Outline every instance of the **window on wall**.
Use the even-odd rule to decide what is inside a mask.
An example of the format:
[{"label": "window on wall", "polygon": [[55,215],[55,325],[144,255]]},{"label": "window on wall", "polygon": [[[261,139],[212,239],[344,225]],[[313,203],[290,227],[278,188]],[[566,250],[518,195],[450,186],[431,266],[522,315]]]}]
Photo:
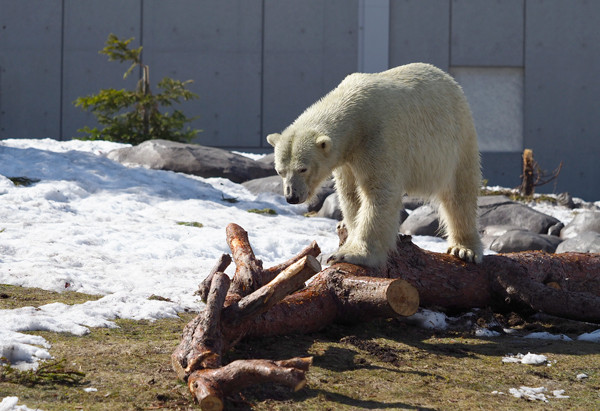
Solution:
[{"label": "window on wall", "polygon": [[478,135],[480,152],[520,152],[523,148],[523,126],[524,118],[523,105],[524,75],[523,68],[473,67],[451,67],[450,72],[462,87],[469,102],[473,115]]}]

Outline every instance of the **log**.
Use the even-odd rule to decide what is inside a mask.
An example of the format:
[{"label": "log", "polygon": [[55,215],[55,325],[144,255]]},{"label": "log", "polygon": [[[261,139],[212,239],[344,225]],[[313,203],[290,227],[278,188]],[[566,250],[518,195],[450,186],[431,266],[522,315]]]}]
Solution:
[{"label": "log", "polygon": [[[390,256],[385,269],[377,270],[345,263],[338,263],[322,270],[314,255],[321,251],[314,242],[292,259],[266,270],[253,253],[246,231],[234,224],[227,226],[227,239],[237,269],[230,284],[226,275],[221,272],[229,263],[228,258],[222,256],[200,288],[200,295],[206,295],[207,308],[184,328],[181,342],[172,356],[173,367],[181,379],[188,382],[190,390],[203,409],[222,409],[225,396],[248,385],[273,381],[299,390],[305,383],[304,375],[310,364],[310,359],[294,359],[283,361],[257,360],[240,360],[221,366],[222,354],[243,337],[258,337],[318,331],[333,323],[349,323],[414,314],[419,305],[461,309],[488,307],[505,310],[523,307],[550,315],[600,324],[600,255],[578,253],[552,254],[532,252],[485,256],[481,264],[467,263],[453,256],[422,250],[412,243],[410,236],[398,236],[397,248]],[[345,236],[343,225],[338,232],[343,243]],[[304,283],[317,272],[308,285]]]},{"label": "log", "polygon": [[[190,390],[203,409],[222,409],[224,396],[251,384],[267,382],[281,383],[297,390],[306,385],[305,375],[312,358],[297,358],[281,361],[259,360],[238,360],[222,367],[222,354],[243,337],[256,334],[254,328],[260,323],[264,335],[281,333],[288,329],[297,332],[302,323],[312,325],[313,329],[320,329],[334,321],[347,322],[399,315],[410,315],[418,309],[419,301],[417,290],[404,280],[366,277],[347,277],[340,269],[322,270],[315,257],[321,252],[315,241],[288,261],[267,269],[262,269],[262,263],[256,258],[249,243],[247,232],[237,225],[231,223],[227,228],[227,239],[237,269],[231,281],[223,271],[232,260],[226,253],[222,256],[199,287],[198,293],[206,303],[206,308],[184,328],[181,342],[171,356],[172,366],[181,380],[187,381]],[[273,315],[277,316],[276,327],[270,330],[269,318]],[[305,282],[320,272],[309,287],[305,288]],[[299,311],[294,302],[305,305]],[[312,321],[304,321],[308,313]],[[296,311],[303,313],[296,317]]]},{"label": "log", "polygon": [[281,361],[261,360],[237,360],[221,368],[196,371],[191,375],[188,381],[189,388],[203,410],[218,411],[224,409],[224,396],[239,391],[244,388],[251,385],[269,382],[273,382],[285,385],[297,391],[306,385],[305,373],[312,363],[312,357],[296,358]]}]

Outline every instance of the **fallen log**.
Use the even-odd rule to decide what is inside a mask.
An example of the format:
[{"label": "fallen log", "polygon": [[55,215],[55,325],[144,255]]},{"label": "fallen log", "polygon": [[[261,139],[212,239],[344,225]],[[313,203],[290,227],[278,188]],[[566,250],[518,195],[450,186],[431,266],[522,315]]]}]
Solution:
[{"label": "fallen log", "polygon": [[[291,324],[299,324],[294,312],[287,313],[283,308],[293,309],[295,301],[305,305],[299,318],[316,330],[335,321],[346,322],[401,315],[410,315],[417,311],[419,303],[417,291],[404,280],[368,277],[351,277],[332,269],[325,275],[321,275],[306,289],[304,283],[322,269],[315,257],[320,251],[315,241],[288,261],[264,270],[261,261],[257,259],[249,243],[247,234],[239,225],[231,224],[227,227],[227,241],[234,257],[223,255],[200,286],[198,292],[207,307],[184,328],[181,342],[171,356],[172,366],[180,379],[187,382],[190,390],[203,409],[222,409],[224,396],[245,386],[269,381],[287,385],[296,390],[305,385],[304,375],[311,362],[310,358],[297,358],[281,361],[259,360],[238,360],[222,367],[222,354],[243,337],[255,334],[255,326],[261,325],[273,334],[279,334]],[[231,282],[223,272],[232,260],[236,263],[236,270]],[[274,313],[279,313],[273,329],[264,320]],[[307,291],[315,298],[307,297]],[[314,318],[305,318],[308,313]]]},{"label": "fallen log", "polygon": [[[420,305],[459,309],[490,307],[504,310],[523,308],[570,319],[600,323],[600,254],[567,253],[557,255],[540,252],[515,253],[485,256],[481,264],[467,263],[451,255],[424,251],[412,243],[410,236],[399,236],[395,252],[391,254],[386,267],[380,270],[340,262],[322,270],[314,257],[321,252],[314,242],[295,257],[277,266],[265,269],[253,253],[246,231],[234,224],[227,226],[227,239],[237,268],[230,285],[222,272],[232,260],[226,255],[221,257],[205,281],[201,284],[199,293],[207,305],[206,309],[185,327],[181,342],[172,356],[172,364],[180,379],[187,381],[191,392],[204,409],[222,409],[224,396],[247,385],[269,381],[285,384],[295,389],[301,388],[310,360],[301,361],[302,366],[291,367],[298,359],[275,362],[267,360],[241,360],[222,366],[222,354],[243,337],[258,337],[318,331],[333,323],[348,323],[413,314]],[[317,272],[308,285],[303,287],[304,282]],[[339,233],[343,243],[344,228]]]},{"label": "fallen log", "polygon": [[288,386],[296,392],[306,385],[305,373],[312,363],[312,357],[305,357],[279,361],[263,360],[238,360],[220,368],[199,370],[190,375],[188,382],[191,391],[203,410],[222,410],[224,406],[224,397],[229,394],[237,392],[246,387],[257,384],[272,382]]}]

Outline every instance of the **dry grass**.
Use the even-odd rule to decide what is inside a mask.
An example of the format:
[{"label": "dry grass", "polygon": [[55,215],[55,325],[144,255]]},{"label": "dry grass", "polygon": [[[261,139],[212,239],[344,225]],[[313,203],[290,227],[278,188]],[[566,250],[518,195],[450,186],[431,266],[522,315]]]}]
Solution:
[{"label": "dry grass", "polygon": [[[428,409],[445,410],[482,409],[493,410],[536,409],[596,409],[600,403],[600,350],[598,344],[579,342],[539,341],[507,336],[491,339],[476,338],[465,332],[435,332],[420,329],[397,320],[388,320],[353,326],[334,325],[317,334],[267,338],[241,342],[226,357],[227,361],[242,358],[262,358],[279,359],[297,356],[314,355],[314,364],[308,374],[308,387],[296,393],[275,385],[251,387],[227,400],[227,409],[286,410]],[[179,318],[153,322],[118,320],[119,329],[93,329],[89,335],[81,337],[58,333],[38,332],[52,344],[51,353],[57,360],[63,360],[61,371],[84,373],[80,381],[68,380],[36,381],[32,384],[0,381],[0,396],[17,395],[22,404],[47,410],[196,409],[186,386],[178,381],[170,366],[170,354],[178,343],[182,328],[194,315],[186,314]],[[78,303],[94,297],[73,293],[57,294],[35,289],[0,286],[0,308],[13,308],[24,305],[39,305],[50,302]],[[564,390],[569,399],[550,399],[548,403],[532,403],[506,395],[491,395],[492,391],[508,392],[509,388],[522,385]],[[572,323],[528,321],[522,322],[510,317],[511,321],[522,329],[576,332],[595,328]],[[503,364],[500,358],[509,353],[530,352],[547,355],[553,366],[530,366],[519,364]],[[583,372],[590,377],[581,381],[575,377]],[[97,392],[84,392],[85,387],[97,388]]]}]

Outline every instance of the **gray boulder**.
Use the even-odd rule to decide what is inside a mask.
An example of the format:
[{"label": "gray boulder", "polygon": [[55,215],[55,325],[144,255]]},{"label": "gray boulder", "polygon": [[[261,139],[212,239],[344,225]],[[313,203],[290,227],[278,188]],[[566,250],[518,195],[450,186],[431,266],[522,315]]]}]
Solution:
[{"label": "gray boulder", "polygon": [[558,237],[542,234],[536,234],[525,230],[517,229],[508,231],[498,237],[490,244],[489,248],[494,251],[504,253],[510,252],[531,251],[538,250],[553,253],[562,240]]},{"label": "gray boulder", "polygon": [[560,234],[561,238],[566,239],[572,238],[577,236],[581,233],[588,232],[590,231],[600,233],[600,211],[583,211],[574,216],[573,220],[562,229]]},{"label": "gray boulder", "polygon": [[323,205],[317,213],[317,217],[321,217],[334,219],[340,221],[343,219],[342,211],[339,205],[339,201],[337,193],[332,193],[325,199]]},{"label": "gray boulder", "polygon": [[271,176],[255,179],[243,182],[242,185],[252,193],[256,195],[262,193],[273,193],[283,195],[283,186],[281,177],[277,175]]},{"label": "gray boulder", "polygon": [[514,202],[503,196],[479,197],[479,227],[485,227],[492,225],[513,225],[530,231],[537,234],[544,234],[548,233],[549,228],[561,222],[553,217],[544,214],[522,204]]},{"label": "gray boulder", "polygon": [[414,210],[422,206],[425,202],[422,198],[413,196],[408,196],[404,195],[402,199],[403,204],[405,209],[410,210]]},{"label": "gray boulder", "polygon": [[269,167],[274,170],[275,169],[274,158],[274,153],[271,153],[264,156],[257,160],[256,161],[260,163],[266,164]]},{"label": "gray boulder", "polygon": [[481,240],[485,248],[490,248],[491,244],[499,237],[503,235],[509,231],[522,229],[520,227],[508,225],[492,225],[484,228],[481,234]]},{"label": "gray boulder", "polygon": [[570,238],[562,242],[556,249],[556,253],[571,252],[600,253],[600,233],[596,232],[589,231],[580,234],[576,237]]},{"label": "gray boulder", "polygon": [[223,177],[237,183],[276,174],[274,169],[267,163],[255,161],[251,159],[222,149],[194,144],[186,144],[165,140],[149,140],[136,146],[123,148],[111,151],[107,157],[111,159],[127,165],[139,165],[154,169],[167,170],[205,177]]},{"label": "gray boulder", "polygon": [[437,210],[433,207],[427,204],[412,211],[400,226],[400,233],[412,235],[440,236],[439,227],[439,222]]}]

